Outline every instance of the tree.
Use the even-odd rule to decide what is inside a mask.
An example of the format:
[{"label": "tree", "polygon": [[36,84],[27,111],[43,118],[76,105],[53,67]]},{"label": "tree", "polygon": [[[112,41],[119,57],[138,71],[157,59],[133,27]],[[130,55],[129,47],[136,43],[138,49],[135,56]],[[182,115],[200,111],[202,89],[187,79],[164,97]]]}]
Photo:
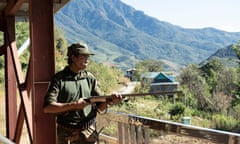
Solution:
[{"label": "tree", "polygon": [[25,41],[29,38],[29,23],[27,22],[17,22],[15,26],[16,30],[16,42],[17,48],[20,48]]},{"label": "tree", "polygon": [[138,63],[135,65],[136,71],[134,73],[134,77],[139,80],[142,73],[149,72],[158,72],[163,70],[163,62],[155,60],[144,60],[146,61],[142,61]]},{"label": "tree", "polygon": [[188,88],[190,92],[193,92],[194,88],[193,87],[196,80],[197,82],[197,78],[200,74],[201,76],[200,70],[199,72],[198,66],[193,64],[194,65],[190,65],[183,69],[178,78],[179,82],[181,86],[186,86],[187,90]]},{"label": "tree", "polygon": [[56,27],[54,28],[54,32],[55,48],[55,53],[56,63],[55,67],[56,71],[58,71],[62,69],[67,63],[67,57],[66,53],[67,55],[67,50],[68,44],[66,38],[64,37],[64,33],[60,28]]},{"label": "tree", "polygon": [[119,84],[121,84],[123,83],[125,79],[124,80],[124,75],[120,70],[116,68],[112,68],[107,66],[100,63],[97,63],[93,61],[90,61],[90,63],[88,67],[87,68],[97,79],[99,82],[100,87],[103,94],[105,93],[109,93],[113,91],[117,91],[118,89]]},{"label": "tree", "polygon": [[211,60],[207,63],[201,67],[200,68],[201,72],[202,70],[202,75],[206,80],[210,88],[210,92],[213,93],[217,89],[219,82],[219,80],[221,76],[221,72],[225,70],[225,68],[223,64],[222,64],[220,60],[216,59],[213,59]]},{"label": "tree", "polygon": [[213,102],[214,107],[212,107],[214,112],[218,112],[220,114],[227,114],[229,108],[231,107],[232,97],[229,96],[224,94],[223,92],[216,92],[215,94],[214,92],[211,98],[212,104]]},{"label": "tree", "polygon": [[[233,68],[229,68],[225,67],[223,63],[219,60],[217,59],[213,59],[206,64],[200,68],[202,72],[203,77],[205,78],[207,83],[209,87],[210,92],[212,96],[211,95],[211,100],[213,104],[212,110],[216,112],[223,112],[219,109],[226,111],[230,109],[229,101],[231,104],[233,97],[233,91],[235,91],[237,86],[236,83],[236,81],[238,78],[236,70]],[[226,102],[221,105],[223,98],[225,101]]]},{"label": "tree", "polygon": [[224,71],[219,71],[218,79],[218,83],[215,91],[217,92],[221,92],[228,96],[232,97],[233,96],[233,92],[237,90],[237,86],[236,84],[239,79],[238,75],[235,69],[234,68],[231,68],[227,69],[222,70]]},{"label": "tree", "polygon": [[[233,106],[235,106],[239,104],[240,104],[240,80],[239,80],[236,82],[237,90],[234,91],[233,98]],[[238,59],[238,67],[237,72],[238,70],[238,76],[240,73],[240,41],[235,45],[233,45],[233,48],[235,52]]]},{"label": "tree", "polygon": [[163,69],[163,62],[155,60],[144,60],[146,61],[139,62],[136,66],[137,69],[138,67],[142,70],[148,72],[155,72],[162,71]]},{"label": "tree", "polygon": [[183,70],[179,76],[179,82],[182,88],[185,88],[189,92],[187,96],[188,105],[192,106],[201,110],[205,110],[205,111],[209,110],[212,104],[211,105],[210,96],[208,90],[208,86],[204,78],[202,77],[201,72],[198,67],[197,65],[190,65],[183,69]]}]

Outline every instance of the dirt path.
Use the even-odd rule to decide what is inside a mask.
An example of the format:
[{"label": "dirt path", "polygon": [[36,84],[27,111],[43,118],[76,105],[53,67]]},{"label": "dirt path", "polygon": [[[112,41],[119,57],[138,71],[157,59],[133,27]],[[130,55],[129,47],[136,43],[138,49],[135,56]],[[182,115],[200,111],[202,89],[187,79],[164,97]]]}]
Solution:
[{"label": "dirt path", "polygon": [[134,91],[135,85],[136,87],[137,82],[130,82],[128,85],[120,89],[118,92],[122,94],[128,94]]}]

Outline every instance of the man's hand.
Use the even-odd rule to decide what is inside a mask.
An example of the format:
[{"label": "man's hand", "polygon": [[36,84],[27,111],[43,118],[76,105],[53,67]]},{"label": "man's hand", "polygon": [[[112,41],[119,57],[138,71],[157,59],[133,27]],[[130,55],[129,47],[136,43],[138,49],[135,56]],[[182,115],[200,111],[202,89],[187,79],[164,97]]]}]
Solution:
[{"label": "man's hand", "polygon": [[123,99],[121,94],[115,92],[111,94],[111,103],[113,104],[117,104],[121,102],[122,100]]},{"label": "man's hand", "polygon": [[74,102],[75,108],[78,109],[82,109],[86,106],[90,104],[91,103],[86,102],[83,98],[80,98],[78,101]]}]

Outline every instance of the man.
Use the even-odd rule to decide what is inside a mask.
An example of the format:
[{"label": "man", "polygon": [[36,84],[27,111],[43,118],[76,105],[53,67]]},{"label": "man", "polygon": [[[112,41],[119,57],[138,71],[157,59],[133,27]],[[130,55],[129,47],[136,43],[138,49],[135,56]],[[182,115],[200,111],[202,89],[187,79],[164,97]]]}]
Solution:
[{"label": "man", "polygon": [[[101,112],[105,110],[110,102],[89,103],[83,99],[93,96],[100,96],[100,92],[96,78],[89,72],[85,70],[89,62],[88,58],[94,54],[89,51],[87,45],[80,43],[69,45],[67,54],[68,58],[68,65],[61,71],[55,74],[55,75],[51,82],[45,97],[44,104],[44,112],[47,113],[57,114],[57,144],[92,144],[96,143],[97,137],[95,126],[95,120],[97,112]],[[115,104],[119,103],[122,99],[121,95],[117,94],[111,94],[111,104]]]}]

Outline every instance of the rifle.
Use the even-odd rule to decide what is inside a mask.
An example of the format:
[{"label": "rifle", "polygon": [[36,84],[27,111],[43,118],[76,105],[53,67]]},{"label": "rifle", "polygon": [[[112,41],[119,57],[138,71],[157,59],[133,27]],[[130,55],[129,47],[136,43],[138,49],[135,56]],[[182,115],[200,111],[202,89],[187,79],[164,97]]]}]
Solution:
[{"label": "rifle", "polygon": [[[138,97],[150,95],[166,95],[179,94],[183,92],[181,91],[164,91],[160,92],[156,92],[142,93],[137,93],[125,94],[121,94],[122,98],[131,97]],[[111,101],[112,98],[111,95],[106,95],[104,96],[94,96],[87,98],[83,99],[87,102],[90,103],[103,102],[107,102]]]}]

